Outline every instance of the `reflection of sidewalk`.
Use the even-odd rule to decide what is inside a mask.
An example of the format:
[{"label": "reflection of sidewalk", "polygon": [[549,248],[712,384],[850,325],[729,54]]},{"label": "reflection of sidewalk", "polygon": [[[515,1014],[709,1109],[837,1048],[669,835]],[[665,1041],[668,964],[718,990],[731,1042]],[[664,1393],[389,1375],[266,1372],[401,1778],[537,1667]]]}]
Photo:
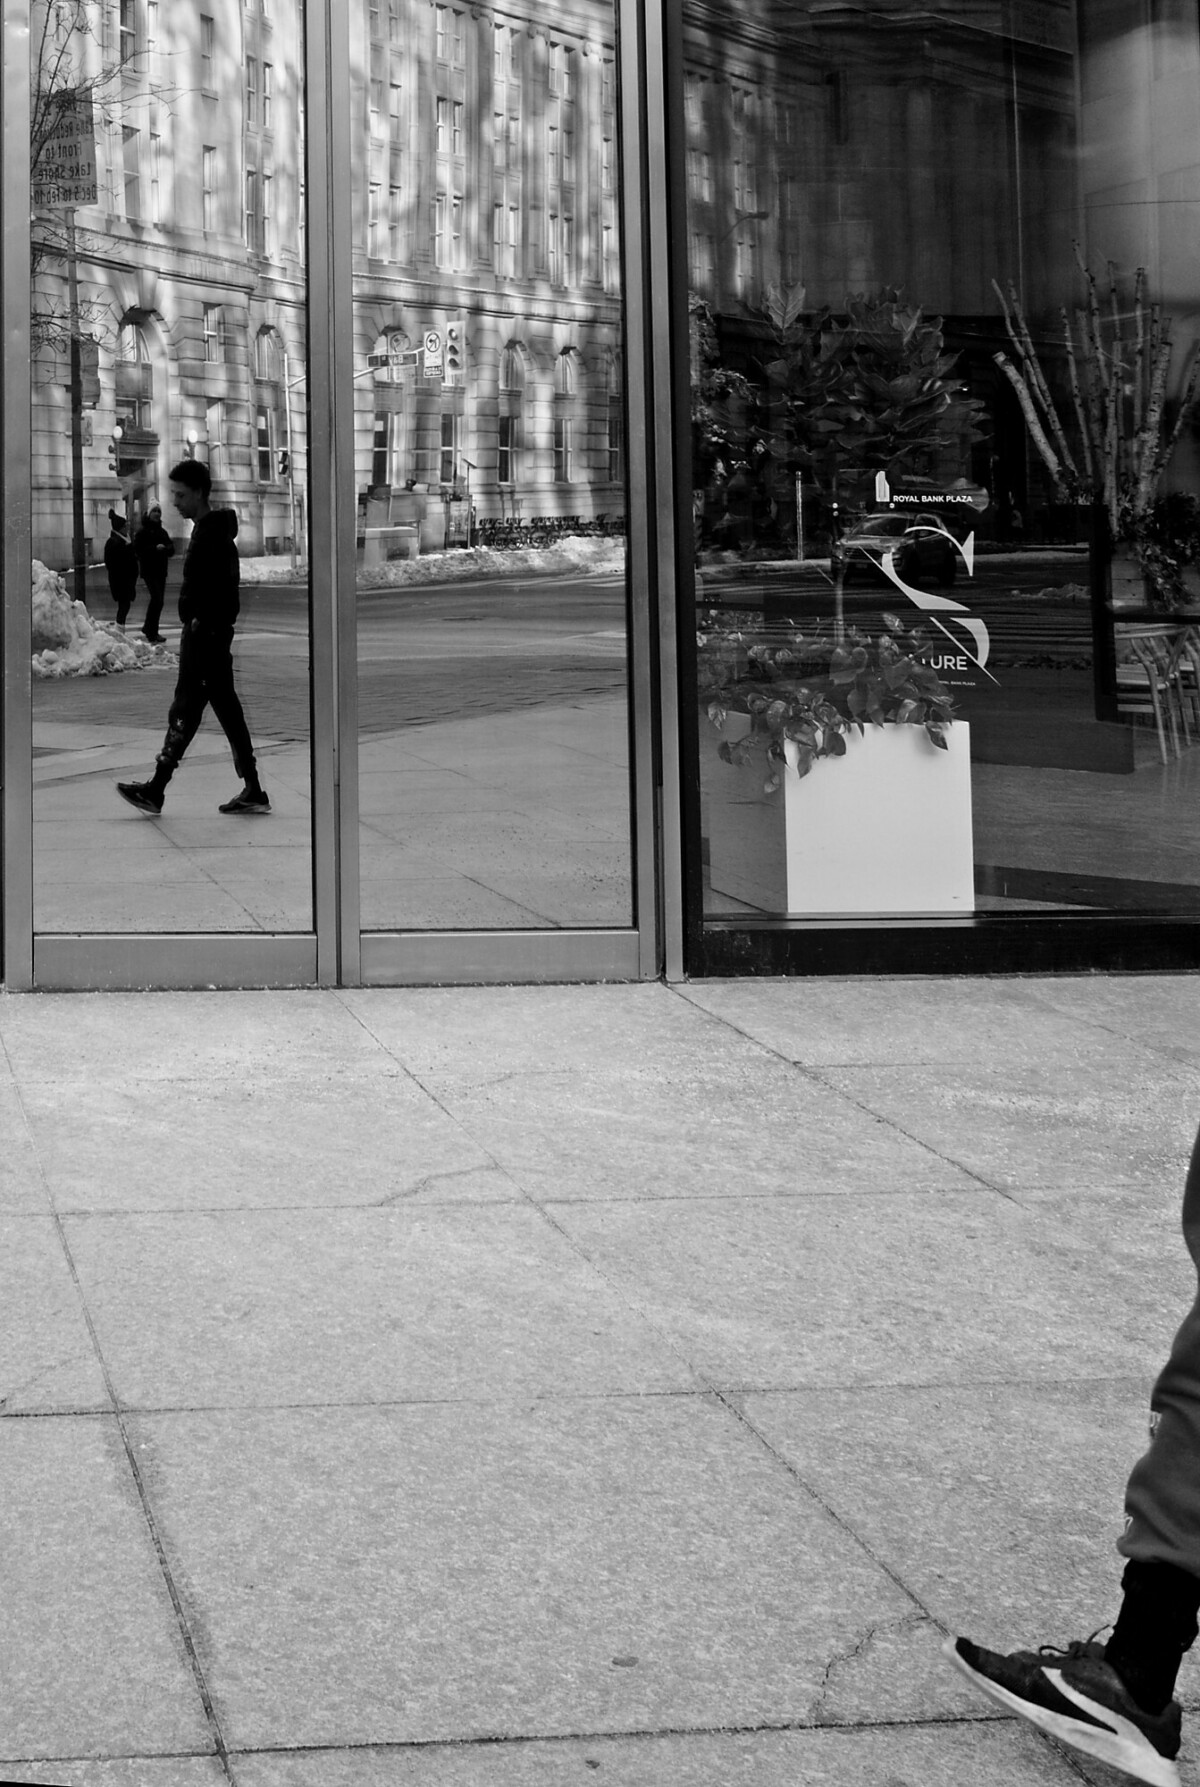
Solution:
[{"label": "reflection of sidewalk", "polygon": [[[1000,981],[768,981],[629,986],[10,997],[0,1003],[0,1388],[5,1549],[0,1606],[0,1779],[77,1787],[654,1787],[1075,1787],[1115,1780],[979,1700],[938,1654],[947,1631],[1005,1647],[1083,1636],[1117,1610],[1122,1485],[1144,1443],[1146,1389],[1196,1285],[1177,1230],[1180,1186],[1196,1115],[1200,988],[1184,976]],[[1197,1787],[1197,1664],[1183,1670],[1185,1787]]]},{"label": "reflection of sidewalk", "polygon": [[[361,875],[364,925],[379,929],[625,926],[631,922],[630,850],[624,701],[610,698],[405,728],[364,738],[360,751]],[[268,820],[229,819],[215,810],[237,787],[224,738],[207,720],[170,788],[162,819],[140,819],[115,796],[114,781],[148,774],[162,731],[38,722],[35,726],[35,923],[44,931],[305,930],[312,926],[311,810],[308,745],[259,743],[260,768],[274,808]]]}]

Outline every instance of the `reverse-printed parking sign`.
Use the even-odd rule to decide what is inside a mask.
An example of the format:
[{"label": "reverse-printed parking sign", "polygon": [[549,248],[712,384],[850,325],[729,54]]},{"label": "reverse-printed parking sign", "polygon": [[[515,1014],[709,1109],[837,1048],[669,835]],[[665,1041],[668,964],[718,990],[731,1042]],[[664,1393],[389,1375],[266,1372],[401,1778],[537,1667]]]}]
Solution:
[{"label": "reverse-printed parking sign", "polygon": [[32,201],[36,208],[70,208],[95,204],[99,198],[92,95],[75,89],[68,89],[45,97],[49,128],[33,172]]},{"label": "reverse-printed parking sign", "polygon": [[443,346],[441,333],[436,330],[429,330],[424,333],[424,347],[423,368],[424,376],[429,378],[442,377],[443,361]]}]

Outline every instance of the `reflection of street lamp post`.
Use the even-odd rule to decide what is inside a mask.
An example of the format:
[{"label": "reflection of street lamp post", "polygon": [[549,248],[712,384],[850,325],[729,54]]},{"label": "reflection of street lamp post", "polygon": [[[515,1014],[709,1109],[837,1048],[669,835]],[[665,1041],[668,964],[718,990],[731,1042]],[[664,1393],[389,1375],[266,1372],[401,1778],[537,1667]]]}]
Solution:
[{"label": "reflection of street lamp post", "polygon": [[195,430],[190,430],[185,438],[185,445],[184,449],[185,457],[194,460],[196,456],[196,448],[199,436]]},{"label": "reflection of street lamp post", "polygon": [[477,464],[461,456],[461,463],[466,467],[467,475],[465,483],[467,527],[466,545],[469,551],[472,544],[472,511],[470,487],[470,473],[477,468]]}]

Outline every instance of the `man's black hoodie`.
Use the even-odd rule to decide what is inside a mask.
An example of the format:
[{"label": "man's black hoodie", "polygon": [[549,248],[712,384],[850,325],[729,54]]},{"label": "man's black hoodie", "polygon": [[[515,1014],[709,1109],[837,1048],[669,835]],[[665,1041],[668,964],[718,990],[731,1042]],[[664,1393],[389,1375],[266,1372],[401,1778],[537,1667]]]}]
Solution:
[{"label": "man's black hoodie", "polygon": [[239,556],[235,543],[238,527],[237,514],[231,507],[211,510],[195,522],[184,562],[179,603],[180,620],[186,625],[198,620],[201,631],[219,632],[232,629],[239,611]]}]

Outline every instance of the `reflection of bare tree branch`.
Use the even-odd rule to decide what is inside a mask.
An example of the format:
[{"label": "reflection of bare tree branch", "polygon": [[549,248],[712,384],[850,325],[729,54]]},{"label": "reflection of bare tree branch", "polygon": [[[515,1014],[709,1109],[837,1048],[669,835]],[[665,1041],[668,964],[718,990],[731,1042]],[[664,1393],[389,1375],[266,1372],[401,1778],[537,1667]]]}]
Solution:
[{"label": "reflection of bare tree branch", "polygon": [[[89,42],[99,45],[92,0],[50,0],[41,8],[32,63],[31,127],[31,173],[36,184],[59,120],[59,104],[63,94],[74,93],[91,102],[97,117],[107,125],[122,123],[136,111],[159,105],[171,116],[180,90],[142,79],[149,50],[135,50],[115,58],[90,75],[86,72]],[[65,261],[71,251],[69,228],[60,214],[39,209],[34,222],[31,245],[31,346],[33,354],[48,348],[58,353],[69,345],[73,322],[64,304],[38,291],[38,277],[47,263]],[[74,326],[93,336],[107,327],[108,306],[84,299],[80,305]],[[84,259],[105,254],[105,238],[78,230],[74,253]],[[132,77],[140,81],[137,92],[125,87]]]}]

